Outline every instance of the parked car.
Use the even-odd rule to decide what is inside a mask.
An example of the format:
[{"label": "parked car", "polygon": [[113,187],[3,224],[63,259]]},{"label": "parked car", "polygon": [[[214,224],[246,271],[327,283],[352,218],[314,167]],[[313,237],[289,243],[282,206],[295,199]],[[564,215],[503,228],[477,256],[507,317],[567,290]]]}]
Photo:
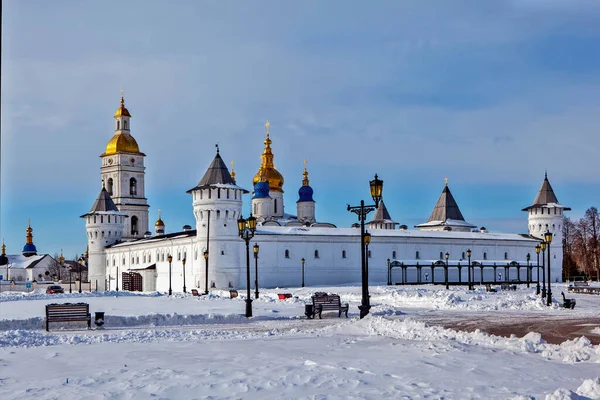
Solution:
[{"label": "parked car", "polygon": [[53,285],[48,287],[47,286],[46,293],[49,294],[64,293],[64,289],[60,286],[56,285]]}]

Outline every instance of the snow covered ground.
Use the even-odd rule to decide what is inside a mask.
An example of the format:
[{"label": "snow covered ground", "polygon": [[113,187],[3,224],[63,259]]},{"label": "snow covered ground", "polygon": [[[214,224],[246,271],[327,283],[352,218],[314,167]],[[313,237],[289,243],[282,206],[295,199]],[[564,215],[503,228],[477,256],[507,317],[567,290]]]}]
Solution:
[{"label": "snow covered ground", "polygon": [[[253,303],[253,318],[244,318],[244,293],[232,300],[227,291],[214,291],[208,296],[195,297],[178,293],[170,297],[162,293],[142,294],[122,292],[59,294],[4,292],[0,294],[0,398],[5,399],[105,399],[247,398],[252,399],[378,399],[382,398],[431,399],[600,399],[600,347],[581,337],[558,344],[547,344],[539,333],[531,332],[521,338],[493,336],[481,331],[463,332],[428,324],[431,314],[452,320],[492,315],[507,321],[541,318],[551,320],[573,318],[599,320],[600,296],[568,294],[578,302],[574,310],[545,306],[531,288],[494,293],[436,286],[374,286],[370,288],[372,308],[368,318],[359,321],[360,286],[265,289]],[[83,323],[54,327],[48,334],[44,329],[44,304],[79,301],[89,303],[91,312],[102,311],[106,313],[104,329],[85,330]],[[316,290],[340,294],[343,302],[350,302],[350,318],[339,318],[333,313],[324,314],[323,320],[306,320],[303,307]],[[594,323],[586,331],[589,337],[600,336],[600,327]],[[277,293],[292,293],[292,298],[279,301]],[[552,290],[558,295],[567,288],[559,285]]]}]

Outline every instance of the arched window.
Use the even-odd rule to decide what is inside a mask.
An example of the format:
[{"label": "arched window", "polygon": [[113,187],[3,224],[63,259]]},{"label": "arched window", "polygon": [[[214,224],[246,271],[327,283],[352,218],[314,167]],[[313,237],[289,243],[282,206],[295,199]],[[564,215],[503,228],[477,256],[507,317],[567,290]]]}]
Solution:
[{"label": "arched window", "polygon": [[258,208],[257,210],[257,205],[255,202],[254,207],[254,215],[258,215],[258,210],[257,212]]},{"label": "arched window", "polygon": [[277,212],[277,199],[274,199],[274,214],[278,213]]},{"label": "arched window", "polygon": [[130,181],[130,195],[132,196],[136,196],[137,194],[137,182],[135,178],[131,178]]},{"label": "arched window", "polygon": [[101,218],[100,222],[103,223],[103,217],[101,214]]},{"label": "arched window", "polygon": [[465,259],[465,252],[462,252],[461,257],[461,259]]},{"label": "arched window", "polygon": [[230,195],[230,191],[228,188],[226,191],[226,195],[227,199],[231,198],[229,197]]},{"label": "arched window", "polygon": [[217,198],[220,199],[221,197],[220,188],[217,188]]},{"label": "arched window", "polygon": [[314,258],[317,258],[315,259],[319,258],[319,252],[320,251],[316,250],[314,252]]},{"label": "arched window", "polygon": [[486,260],[487,260],[487,254],[485,251],[483,254],[483,259]]},{"label": "arched window", "polygon": [[416,251],[415,254],[415,259],[419,260],[420,259],[420,255],[419,251]]},{"label": "arched window", "polygon": [[288,249],[286,249],[284,253],[285,258],[290,258],[290,253]]},{"label": "arched window", "polygon": [[120,128],[120,122],[118,119],[116,122],[116,127],[118,131]]},{"label": "arched window", "polygon": [[444,257],[443,252],[444,251],[440,251],[439,258],[439,260],[443,260]]},{"label": "arched window", "polygon": [[217,210],[216,214],[216,218],[219,219],[220,217],[220,210]]},{"label": "arched window", "polygon": [[123,126],[124,130],[127,130],[128,128],[128,124],[127,120],[124,120],[123,122]]},{"label": "arched window", "polygon": [[109,178],[107,182],[107,186],[106,191],[107,189],[108,194],[112,196],[113,194],[113,179],[111,178]]},{"label": "arched window", "polygon": [[346,256],[346,251],[344,250],[342,250],[342,258],[344,258],[345,260]]},{"label": "arched window", "polygon": [[392,257],[394,260],[397,256],[397,253],[394,249],[394,251],[392,251]]},{"label": "arched window", "polygon": [[138,217],[136,216],[132,216],[131,219],[131,235],[137,235],[138,231]]},{"label": "arched window", "polygon": [[507,260],[508,260],[508,252],[505,252],[504,255],[504,259]]}]

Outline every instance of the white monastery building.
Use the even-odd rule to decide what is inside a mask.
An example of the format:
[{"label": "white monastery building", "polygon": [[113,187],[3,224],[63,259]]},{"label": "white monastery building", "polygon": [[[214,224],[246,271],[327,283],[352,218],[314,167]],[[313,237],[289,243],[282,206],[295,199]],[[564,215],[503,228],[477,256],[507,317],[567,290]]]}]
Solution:
[{"label": "white monastery building", "polygon": [[[115,116],[115,132],[101,156],[102,189],[89,212],[81,216],[85,220],[89,250],[88,268],[92,288],[99,290],[120,290],[167,291],[170,286],[178,293],[185,287],[202,289],[246,288],[246,245],[238,235],[237,221],[241,216],[243,203],[251,200],[253,214],[258,220],[256,233],[250,245],[260,244],[258,263],[260,287],[300,286],[303,266],[305,285],[331,285],[361,282],[361,234],[357,224],[344,229],[316,219],[316,206],[305,163],[302,180],[298,179],[299,190],[287,199],[284,195],[284,177],[275,169],[268,121],[261,164],[253,180],[252,193],[236,182],[234,171],[229,172],[218,150],[199,183],[188,189],[196,223],[195,227],[185,226],[182,232],[167,233],[159,212],[154,231],[150,232],[147,200],[145,196],[145,157],[131,133],[131,116],[122,99]],[[474,283],[522,280],[537,281],[537,268],[526,268],[537,265],[536,247],[548,230],[554,235],[550,251],[552,280],[561,279],[563,212],[571,209],[560,205],[546,176],[534,203],[522,210],[528,212],[529,234],[500,234],[477,228],[466,221],[446,183],[429,219],[412,229],[393,221],[382,200],[367,227],[372,237],[367,252],[369,279],[371,284],[443,282],[446,267],[450,282],[467,282],[468,262],[473,264]],[[252,276],[250,282],[254,282],[254,259],[252,259]]]}]

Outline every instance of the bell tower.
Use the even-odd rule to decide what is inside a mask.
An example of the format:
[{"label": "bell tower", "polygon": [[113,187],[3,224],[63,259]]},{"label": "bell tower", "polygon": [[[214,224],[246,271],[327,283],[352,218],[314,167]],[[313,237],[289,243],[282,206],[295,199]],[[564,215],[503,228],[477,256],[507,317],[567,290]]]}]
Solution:
[{"label": "bell tower", "polygon": [[149,220],[147,199],[145,197],[145,178],[144,153],[140,152],[137,142],[130,133],[130,125],[131,115],[124,103],[124,99],[122,95],[120,105],[114,115],[115,122],[114,129],[115,133],[107,145],[104,153],[100,156],[102,161],[101,172],[101,178],[106,189],[119,211],[127,215],[123,235],[123,240],[129,240],[143,237],[148,230]]}]

